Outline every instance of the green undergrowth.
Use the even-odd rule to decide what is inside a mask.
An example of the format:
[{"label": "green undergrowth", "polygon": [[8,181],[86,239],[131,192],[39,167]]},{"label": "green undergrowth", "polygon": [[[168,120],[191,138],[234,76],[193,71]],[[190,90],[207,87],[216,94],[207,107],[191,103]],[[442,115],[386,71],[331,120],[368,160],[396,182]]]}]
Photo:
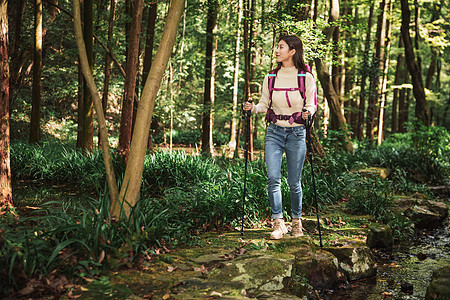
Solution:
[{"label": "green undergrowth", "polygon": [[[40,275],[46,276],[55,270],[68,276],[77,278],[98,276],[118,268],[142,264],[162,247],[202,245],[201,233],[217,230],[241,229],[244,171],[243,159],[208,158],[188,155],[184,151],[147,153],[144,164],[141,194],[131,220],[110,221],[108,192],[105,186],[104,166],[100,150],[85,155],[79,150],[57,144],[32,145],[18,142],[12,144],[11,153],[12,174],[17,190],[26,185],[22,192],[15,193],[15,201],[20,216],[0,219],[2,238],[0,264],[0,281],[10,287],[19,288],[23,286],[23,273],[28,278]],[[433,198],[426,185],[439,184],[449,176],[449,149],[447,132],[440,129],[431,129],[426,132],[422,127],[421,132],[396,135],[378,147],[360,144],[353,155],[329,148],[329,141],[325,140],[326,158],[314,157],[313,161],[317,196],[321,218],[329,214],[335,217],[353,215],[370,216],[370,220],[391,225],[396,238],[408,238],[412,233],[409,219],[391,209],[394,195],[409,195],[419,192]],[[244,220],[246,228],[261,226],[263,220],[271,219],[267,195],[267,174],[264,159],[260,157],[248,165]],[[311,179],[311,165],[305,161],[302,177],[303,193],[303,209],[306,216],[315,216],[314,191]],[[387,179],[363,176],[358,171],[368,166],[389,168],[390,174]],[[283,159],[281,190],[284,199],[289,199],[286,163]],[[337,226],[324,225],[325,230],[335,230],[343,224],[358,226],[356,219],[330,221]],[[115,171],[119,179],[123,176],[124,167],[113,155]],[[289,221],[290,201],[284,201],[285,218]],[[254,245],[250,247],[263,248],[267,245]]]}]

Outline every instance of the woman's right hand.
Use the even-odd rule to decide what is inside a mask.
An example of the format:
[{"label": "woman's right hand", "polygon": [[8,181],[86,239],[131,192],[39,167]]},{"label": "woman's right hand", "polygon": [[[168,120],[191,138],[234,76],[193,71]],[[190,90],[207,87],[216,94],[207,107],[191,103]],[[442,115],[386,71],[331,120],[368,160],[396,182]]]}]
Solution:
[{"label": "woman's right hand", "polygon": [[254,104],[250,102],[245,102],[243,106],[243,110],[245,111],[249,111],[252,110]]}]

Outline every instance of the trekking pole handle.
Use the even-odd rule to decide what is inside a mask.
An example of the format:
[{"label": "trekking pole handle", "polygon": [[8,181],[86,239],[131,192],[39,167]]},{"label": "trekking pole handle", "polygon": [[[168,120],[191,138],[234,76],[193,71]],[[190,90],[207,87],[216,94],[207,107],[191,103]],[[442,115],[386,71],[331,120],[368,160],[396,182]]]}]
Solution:
[{"label": "trekking pole handle", "polygon": [[[308,114],[308,118],[305,120],[305,124],[306,128],[309,128],[311,121],[311,116],[312,115]],[[308,111],[305,107],[304,109],[303,107],[302,112],[306,112]]]},{"label": "trekking pole handle", "polygon": [[[249,117],[251,114],[251,110],[247,111],[244,112],[246,117]],[[249,100],[245,102],[252,103],[253,103],[253,100]]]}]

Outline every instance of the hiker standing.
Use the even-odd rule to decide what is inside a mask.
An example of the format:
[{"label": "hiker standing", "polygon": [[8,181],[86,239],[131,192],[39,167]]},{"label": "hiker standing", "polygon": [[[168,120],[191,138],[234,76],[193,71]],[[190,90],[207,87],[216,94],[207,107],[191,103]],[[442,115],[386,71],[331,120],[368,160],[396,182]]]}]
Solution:
[{"label": "hiker standing", "polygon": [[280,239],[288,232],[284,222],[282,209],[281,178],[281,167],[283,151],[286,155],[292,214],[292,236],[298,237],[303,235],[301,222],[302,206],[302,198],[301,175],[306,152],[306,144],[305,140],[306,132],[304,124],[309,115],[314,116],[317,106],[315,80],[308,66],[304,63],[302,42],[297,36],[289,35],[280,38],[276,51],[277,68],[271,71],[265,78],[263,84],[262,96],[258,104],[248,102],[244,103],[244,110],[249,110],[253,113],[266,113],[266,121],[269,123],[265,139],[265,153],[268,176],[268,195],[274,222],[273,231],[270,235],[271,239]]}]

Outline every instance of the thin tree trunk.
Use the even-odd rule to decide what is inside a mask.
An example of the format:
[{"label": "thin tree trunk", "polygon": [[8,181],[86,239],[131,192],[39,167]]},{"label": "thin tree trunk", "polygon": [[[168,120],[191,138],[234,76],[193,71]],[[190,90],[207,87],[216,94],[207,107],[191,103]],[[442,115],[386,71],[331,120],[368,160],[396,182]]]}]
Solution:
[{"label": "thin tree trunk", "polygon": [[[93,147],[93,101],[91,93],[89,88],[85,80],[83,82],[83,96],[82,132],[81,149],[87,152],[91,152]],[[93,0],[84,0],[83,11],[84,12],[83,16],[84,22],[83,33],[89,65],[92,72],[93,68]]]},{"label": "thin tree trunk", "polygon": [[234,59],[235,61],[233,77],[233,85],[232,112],[232,116],[230,130],[230,135],[229,148],[233,157],[236,150],[237,152],[237,146],[236,148],[237,143],[236,139],[237,131],[237,119],[238,113],[237,109],[238,105],[238,94],[239,72],[240,45],[241,30],[242,14],[242,10],[243,0],[238,0],[238,20],[236,26],[236,32],[235,55]]},{"label": "thin tree trunk", "polygon": [[136,122],[131,143],[129,156],[120,193],[119,200],[121,205],[116,205],[112,207],[111,214],[114,216],[120,216],[122,211],[121,206],[123,206],[123,211],[128,218],[131,212],[131,208],[135,206],[139,196],[142,179],[143,166],[146,151],[151,119],[153,112],[156,96],[161,83],[162,78],[172,51],[184,6],[184,0],[172,0],[166,20],[164,29],[161,40],[150,70],[148,78],[144,87],[137,114]]},{"label": "thin tree trunk", "polygon": [[384,113],[384,109],[386,101],[387,85],[387,79],[389,66],[389,62],[390,62],[389,58],[391,43],[391,23],[393,7],[393,1],[389,0],[389,17],[386,22],[386,30],[385,37],[386,41],[385,50],[384,60],[380,87],[381,95],[380,111],[379,116],[378,133],[377,142],[379,146],[384,138],[384,121],[385,117]]},{"label": "thin tree trunk", "polygon": [[[103,113],[106,116],[107,107],[109,91],[109,80],[110,82],[112,64],[111,60],[111,56],[107,53],[105,56],[105,65],[104,82],[102,100]],[[114,24],[116,5],[116,0],[110,0],[110,15],[108,29],[108,38],[107,45],[108,49],[112,49],[112,41]],[[100,147],[101,145],[100,130],[99,132],[98,141]]]},{"label": "thin tree trunk", "polygon": [[205,65],[205,74],[204,93],[203,106],[202,129],[202,154],[207,155],[213,155],[213,142],[211,138],[212,129],[211,126],[211,118],[213,101],[214,101],[212,93],[213,92],[212,85],[214,82],[212,78],[213,70],[214,34],[214,28],[216,27],[218,10],[218,6],[219,4],[217,0],[208,0],[208,7],[206,31],[206,42]]},{"label": "thin tree trunk", "polygon": [[30,130],[29,143],[38,143],[41,137],[40,126],[40,118],[41,96],[42,82],[41,84],[42,61],[42,0],[35,0],[35,12],[34,10],[35,20],[34,26],[35,32],[35,42],[34,46],[33,67],[33,74],[32,97],[32,106],[30,126]]},{"label": "thin tree trunk", "polygon": [[366,37],[364,48],[363,61],[363,69],[361,77],[361,86],[359,103],[358,110],[358,123],[356,132],[356,136],[359,141],[363,140],[364,124],[364,119],[366,96],[366,81],[369,67],[368,60],[370,46],[371,40],[370,35],[373,22],[373,16],[375,3],[372,2],[370,9],[368,20],[367,32]]},{"label": "thin tree trunk", "polygon": [[0,0],[0,83],[0,216],[8,211],[13,213],[13,205],[11,181],[10,154],[10,122],[9,105],[10,101],[9,96],[9,75],[8,52],[8,31],[7,0]]},{"label": "thin tree trunk", "polygon": [[380,5],[378,18],[377,25],[377,30],[375,42],[375,51],[372,62],[373,72],[372,76],[370,76],[370,92],[368,102],[366,121],[366,138],[370,141],[374,140],[374,136],[376,118],[378,114],[378,103],[380,87],[380,75],[383,71],[385,55],[385,42],[386,20],[386,0],[381,0]]},{"label": "thin tree trunk", "polygon": [[11,101],[14,97],[14,92],[20,77],[20,68],[21,64],[19,60],[19,52],[21,40],[21,27],[26,5],[26,0],[18,0],[17,3],[16,14],[13,22],[11,28],[14,32],[14,39],[10,41],[12,51],[11,52],[10,59],[11,63],[9,84],[10,86],[9,93]]},{"label": "thin tree trunk", "polygon": [[[153,55],[153,47],[154,43],[155,29],[157,14],[157,10],[158,2],[150,3],[150,7],[148,9],[148,17],[146,31],[146,39],[145,50],[143,65],[143,85],[145,85],[152,63]],[[149,138],[148,143],[148,150],[153,151],[152,129],[150,130]]]},{"label": "thin tree trunk", "polygon": [[413,88],[413,93],[416,100],[415,113],[416,118],[422,121],[425,126],[429,126],[431,122],[430,117],[430,113],[427,102],[422,78],[419,66],[416,62],[413,48],[409,31],[410,13],[409,5],[407,0],[401,0],[402,17],[401,34],[403,39],[405,52],[405,58],[406,64],[411,75]]},{"label": "thin tree trunk", "polygon": [[[102,152],[105,166],[107,182],[108,183],[111,207],[115,207],[118,200],[118,192],[110,150],[108,139],[108,135],[105,117],[104,117],[102,105],[98,90],[95,84],[91,68],[90,68],[86,51],[86,47],[83,39],[81,26],[80,5],[79,0],[74,0],[73,4],[75,35],[81,63],[82,71],[86,79],[86,82],[91,92],[95,106],[100,132]],[[112,216],[118,216],[113,214],[112,214]]]},{"label": "thin tree trunk", "polygon": [[[400,90],[397,86],[393,92],[392,117],[391,116],[392,128],[391,130],[393,134],[394,133],[398,132],[399,128],[398,124],[399,122],[398,114],[399,108],[399,97],[401,89]],[[397,66],[395,74],[394,85],[398,86],[404,82],[401,82],[402,75],[401,77],[404,55],[403,53],[399,53],[397,56],[397,60],[396,62]],[[400,50],[403,46],[403,42],[401,36],[399,39],[399,48]]]},{"label": "thin tree trunk", "polygon": [[143,8],[143,0],[133,0],[131,3],[131,9],[132,19],[130,27],[129,48],[128,47],[126,72],[127,76],[125,80],[121,117],[119,140],[117,151],[120,158],[124,161],[127,159],[131,140],[133,116],[133,109],[136,92],[136,79],[139,55],[139,47]]}]

